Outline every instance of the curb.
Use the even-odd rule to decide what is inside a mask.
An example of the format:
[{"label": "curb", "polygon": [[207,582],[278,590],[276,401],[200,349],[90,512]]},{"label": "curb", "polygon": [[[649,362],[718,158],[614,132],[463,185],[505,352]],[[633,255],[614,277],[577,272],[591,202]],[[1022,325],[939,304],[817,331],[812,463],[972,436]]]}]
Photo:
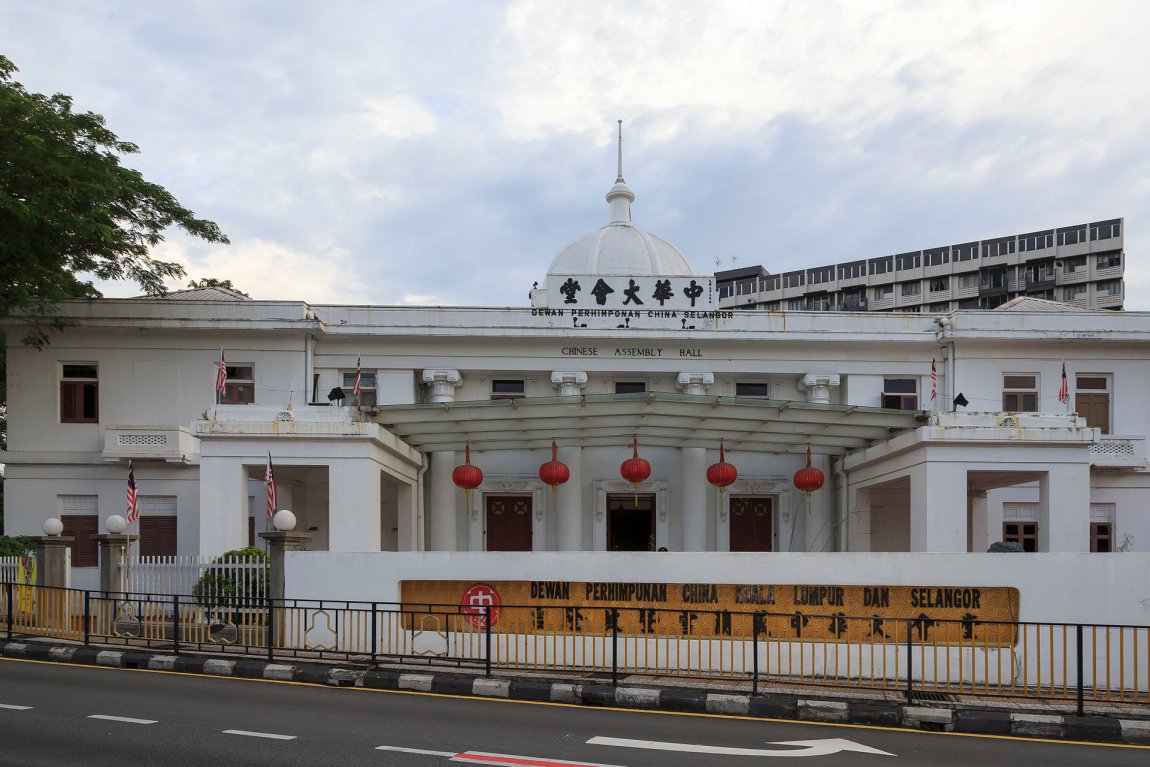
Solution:
[{"label": "curb", "polygon": [[165,655],[136,650],[115,650],[9,641],[0,643],[0,657],[111,667],[309,683],[321,685],[430,693],[629,709],[714,714],[907,728],[921,730],[1100,742],[1150,746],[1150,721],[1063,715],[1028,714],[995,710],[937,708],[918,705],[800,698],[796,696],[714,693],[688,688],[654,688],[518,679],[511,680],[442,673],[413,673],[377,668],[364,671],[310,663],[273,663],[249,658],[231,659]]}]

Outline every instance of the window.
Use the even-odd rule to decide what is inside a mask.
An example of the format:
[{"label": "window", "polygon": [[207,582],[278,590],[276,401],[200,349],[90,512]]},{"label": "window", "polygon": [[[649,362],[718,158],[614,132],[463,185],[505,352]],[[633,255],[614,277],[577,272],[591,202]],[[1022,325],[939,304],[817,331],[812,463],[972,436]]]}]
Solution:
[{"label": "window", "polygon": [[525,382],[521,379],[492,379],[491,399],[495,400],[508,399],[515,399],[525,397]]},{"label": "window", "polygon": [[911,378],[884,378],[883,392],[881,396],[881,407],[902,410],[918,410],[917,379]]},{"label": "window", "polygon": [[793,298],[788,300],[788,309],[794,311],[804,311],[806,308],[806,303],[804,298]]},{"label": "window", "polygon": [[853,279],[861,278],[866,276],[866,260],[839,265],[838,270],[840,280]]},{"label": "window", "polygon": [[1122,280],[1108,280],[1096,283],[1096,293],[1101,295],[1122,296]]},{"label": "window", "polygon": [[1096,268],[1100,270],[1103,269],[1120,267],[1122,262],[1122,255],[1121,251],[1110,251],[1096,255]]},{"label": "window", "polygon": [[1063,292],[1064,296],[1064,301],[1071,302],[1084,297],[1086,293],[1086,284],[1080,284],[1065,287]]},{"label": "window", "polygon": [[1020,252],[1025,252],[1049,248],[1053,246],[1053,232],[1050,231],[1031,234],[1019,235],[1018,248]]},{"label": "window", "polygon": [[805,272],[801,271],[794,271],[783,274],[783,288],[791,288],[802,287],[804,283]]},{"label": "window", "polygon": [[912,296],[918,296],[920,293],[920,282],[915,281],[913,282],[905,282],[901,284],[901,295],[905,297]]},{"label": "window", "polygon": [[950,311],[951,307],[948,301],[931,303],[927,310],[932,313],[945,313]]},{"label": "window", "polygon": [[1103,222],[1096,224],[1092,224],[1090,228],[1090,238],[1092,241],[1097,240],[1109,239],[1120,236],[1120,225],[1118,221],[1113,221],[1109,222]]},{"label": "window", "polygon": [[1086,228],[1084,224],[1083,226],[1057,230],[1057,243],[1059,246],[1072,245],[1086,242]]},{"label": "window", "polygon": [[834,266],[828,266],[809,270],[808,275],[808,284],[819,284],[832,281],[834,278]]},{"label": "window", "polygon": [[925,266],[935,266],[944,265],[949,262],[949,248],[940,248],[924,251],[924,262]]},{"label": "window", "polygon": [[965,274],[959,275],[959,285],[960,289],[973,289],[978,287],[979,283],[979,275],[976,273]]},{"label": "window", "polygon": [[1064,262],[1065,271],[1071,274],[1085,269],[1087,264],[1087,260],[1085,256],[1067,259]]},{"label": "window", "polygon": [[1087,425],[1092,428],[1099,428],[1103,434],[1110,434],[1110,410],[1109,377],[1104,375],[1092,375],[1080,374],[1075,376],[1074,405],[1076,412],[1087,421]]},{"label": "window", "polygon": [[893,256],[887,256],[869,260],[870,268],[870,275],[884,274],[893,271],[894,265],[894,261]]},{"label": "window", "polygon": [[1028,284],[1051,282],[1055,280],[1054,266],[1053,261],[1047,260],[1027,264],[1025,268],[1025,279]]},{"label": "window", "polygon": [[959,262],[978,259],[977,243],[969,243],[967,244],[957,245],[953,246],[954,257],[953,260]]},{"label": "window", "polygon": [[60,423],[98,423],[98,389],[97,364],[63,364],[60,385]]},{"label": "window", "polygon": [[99,565],[98,544],[91,536],[98,534],[98,509],[96,496],[59,496],[60,519],[63,525],[62,535],[75,539],[69,545],[73,567],[95,567]]},{"label": "window", "polygon": [[1025,552],[1037,552],[1037,522],[1003,522],[1003,541],[1019,543]]},{"label": "window", "polygon": [[882,285],[874,287],[874,298],[876,301],[885,299],[892,294],[893,285]]},{"label": "window", "polygon": [[1091,523],[1090,529],[1091,543],[1090,551],[1094,553],[1108,553],[1113,551],[1112,540],[1112,525],[1108,522],[1104,523]]},{"label": "window", "polygon": [[1003,378],[1003,412],[1038,412],[1038,396],[1037,375],[1019,374],[1005,374]]},{"label": "window", "polygon": [[623,394],[642,393],[646,391],[646,384],[643,382],[626,382],[620,381],[615,383],[615,394]]},{"label": "window", "polygon": [[725,283],[718,286],[719,296],[720,299],[727,298],[732,295],[732,285],[729,283]]},{"label": "window", "polygon": [[940,292],[949,290],[949,277],[937,277],[935,278],[931,278],[929,282],[929,288],[931,292]]},{"label": "window", "polygon": [[152,516],[142,513],[139,522],[140,537],[139,552],[141,556],[175,556],[177,552],[177,516]]},{"label": "window", "polygon": [[753,278],[751,279],[741,280],[736,283],[736,291],[737,295],[749,295],[755,292],[757,284],[757,280]]},{"label": "window", "polygon": [[221,398],[221,404],[254,404],[254,368],[252,364],[243,363],[234,365],[226,365],[226,373],[225,392]]},{"label": "window", "polygon": [[764,290],[769,291],[774,291],[780,289],[781,283],[781,277],[778,275],[770,275],[763,279]]},{"label": "window", "polygon": [[743,397],[756,397],[769,398],[769,383],[763,382],[736,382],[735,389],[736,396]]},{"label": "window", "polygon": [[993,257],[1005,255],[1015,252],[1015,241],[1013,237],[1005,239],[988,242],[983,244],[983,257]]},{"label": "window", "polygon": [[920,253],[917,252],[901,254],[895,257],[896,270],[900,271],[918,268],[920,264]]},{"label": "window", "polygon": [[[358,406],[373,407],[378,405],[376,372],[360,371],[360,392]],[[342,383],[341,387],[348,398],[352,396],[357,375],[357,371],[343,371],[342,376]]]}]

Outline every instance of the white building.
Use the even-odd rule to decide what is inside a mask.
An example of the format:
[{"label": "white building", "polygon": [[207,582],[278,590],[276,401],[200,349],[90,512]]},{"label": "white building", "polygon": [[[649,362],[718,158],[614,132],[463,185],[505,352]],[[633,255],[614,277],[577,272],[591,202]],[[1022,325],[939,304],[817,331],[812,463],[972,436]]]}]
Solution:
[{"label": "white building", "polygon": [[[345,552],[534,550],[833,551],[979,552],[1005,537],[1037,551],[1082,552],[1150,547],[1150,484],[1145,451],[1150,421],[1150,314],[1086,310],[1025,298],[994,310],[939,314],[721,310],[714,277],[696,275],[676,248],[631,224],[632,193],[620,178],[608,194],[610,224],[560,251],[526,308],[347,306],[248,300],[226,291],[187,291],[162,299],[110,299],[66,302],[60,314],[74,324],[41,351],[20,345],[21,320],[7,317],[9,425],[4,518],[9,534],[37,534],[44,519],[59,515],[74,543],[74,585],[95,585],[94,546],[88,539],[111,513],[123,514],[128,460],[133,461],[142,501],[143,553],[214,554],[247,544],[265,525],[264,469],[271,455],[280,507],[294,510],[314,549]],[[792,485],[809,448],[827,483],[807,498]],[[537,476],[555,440],[571,479],[554,490]],[[718,461],[720,442],[739,477],[724,493],[707,483],[707,466]],[[451,481],[466,447],[485,478],[467,495]],[[619,475],[635,441],[652,471],[635,487]],[[214,388],[221,348],[226,359],[226,398],[219,404]],[[1064,369],[1069,391],[1064,403],[1059,396]],[[359,364],[361,396],[351,396]],[[959,393],[969,404],[952,412]],[[346,398],[328,401],[337,386]]]}]

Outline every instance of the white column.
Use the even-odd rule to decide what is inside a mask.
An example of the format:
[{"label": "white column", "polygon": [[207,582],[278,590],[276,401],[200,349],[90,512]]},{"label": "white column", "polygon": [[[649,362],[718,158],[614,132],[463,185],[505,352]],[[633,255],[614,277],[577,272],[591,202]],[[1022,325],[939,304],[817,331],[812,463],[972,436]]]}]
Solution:
[{"label": "white column", "polygon": [[426,550],[433,551],[457,551],[456,512],[456,493],[460,492],[452,482],[451,476],[456,464],[456,453],[452,451],[431,452],[429,475],[430,481],[426,512],[427,541]]},{"label": "white column", "polygon": [[413,485],[401,484],[396,490],[397,516],[397,550],[402,551],[418,551],[418,514],[416,489]]},{"label": "white column", "polygon": [[682,541],[684,551],[705,551],[707,544],[707,514],[706,449],[698,447],[680,447],[683,491],[681,497]]},{"label": "white column", "polygon": [[869,552],[871,548],[871,492],[869,488],[861,488],[850,491],[849,517],[846,523],[844,551],[864,551]]},{"label": "white column", "polygon": [[582,460],[581,447],[560,447],[557,452],[558,460],[567,465],[570,471],[570,479],[564,484],[559,486],[557,492],[557,509],[558,549],[562,551],[580,551],[585,549],[583,532],[585,516],[583,506]]},{"label": "white column", "polygon": [[[804,544],[803,551],[813,553],[834,551],[833,540],[834,530],[833,511],[835,506],[833,489],[830,482],[824,482],[823,488],[812,494],[809,514],[805,510],[805,497],[803,514],[806,515],[803,540]],[[829,462],[827,455],[815,454],[812,458],[812,465],[822,471],[825,479],[831,477]]]},{"label": "white column", "polygon": [[430,387],[430,399],[432,403],[449,403],[455,401],[455,390],[461,383],[461,376],[458,370],[449,369],[441,370],[435,370],[427,369],[422,372],[422,381]]},{"label": "white column", "polygon": [[914,552],[966,552],[968,548],[967,541],[967,497],[966,470],[962,464],[927,461],[914,467],[911,473],[910,508],[910,549]]},{"label": "white column", "polygon": [[677,377],[677,387],[684,393],[690,395],[705,395],[708,387],[714,384],[714,375],[710,372],[680,372]]},{"label": "white column", "polygon": [[1046,552],[1088,552],[1090,548],[1090,481],[1089,464],[1085,462],[1078,464],[1062,464],[1042,477],[1039,482],[1038,550]]},{"label": "white column", "polygon": [[[199,554],[212,556],[247,546],[247,523],[248,511],[247,472],[242,460],[233,456],[202,458],[200,466],[199,490],[200,494],[199,536]],[[257,497],[256,507],[257,523],[265,505],[263,498]],[[264,465],[260,459],[261,472]]]},{"label": "white column", "polygon": [[381,481],[379,464],[369,458],[336,459],[329,464],[328,547],[329,551],[379,551],[381,539]]},{"label": "white column", "polygon": [[988,502],[987,491],[975,491],[970,494],[968,502],[969,506],[969,531],[970,535],[969,550],[973,552],[985,552],[993,541],[997,541],[1000,536],[1001,525],[999,525],[999,533],[992,538],[988,521]]}]

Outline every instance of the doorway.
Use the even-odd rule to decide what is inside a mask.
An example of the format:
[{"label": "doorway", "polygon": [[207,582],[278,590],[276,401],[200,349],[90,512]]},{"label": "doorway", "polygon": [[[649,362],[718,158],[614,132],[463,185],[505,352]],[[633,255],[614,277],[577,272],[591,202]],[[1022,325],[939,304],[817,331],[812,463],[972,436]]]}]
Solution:
[{"label": "doorway", "polygon": [[761,552],[773,550],[772,532],[773,526],[774,498],[765,496],[731,496],[729,500],[730,523],[729,530],[729,550],[733,552]]},{"label": "doorway", "polygon": [[486,529],[486,551],[532,551],[532,495],[485,495]]},{"label": "doorway", "polygon": [[608,514],[607,537],[607,550],[612,551],[655,551],[655,494],[627,494],[608,494],[606,498],[606,506]]}]

